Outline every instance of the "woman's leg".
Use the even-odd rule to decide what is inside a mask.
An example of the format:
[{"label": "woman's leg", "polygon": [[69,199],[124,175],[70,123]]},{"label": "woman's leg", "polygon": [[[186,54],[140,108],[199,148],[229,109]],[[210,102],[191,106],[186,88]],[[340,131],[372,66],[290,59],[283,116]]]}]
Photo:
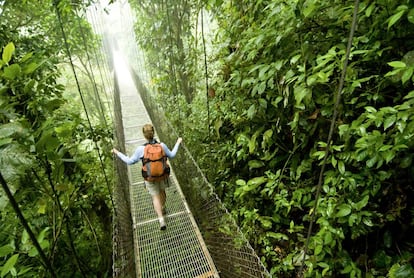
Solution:
[{"label": "woman's leg", "polygon": [[164,212],[166,200],[166,193],[164,189],[161,189],[160,192],[161,205],[163,214],[165,214]]},{"label": "woman's leg", "polygon": [[152,197],[153,206],[159,220],[161,230],[164,230],[166,227],[163,210],[165,203],[166,199],[166,195],[164,187],[161,183],[157,182],[146,182],[146,186],[148,190]]},{"label": "woman's leg", "polygon": [[158,216],[159,221],[161,230],[165,230],[166,228],[165,220],[163,215],[162,206],[161,194],[155,194],[157,195],[153,195],[152,198],[154,209]]},{"label": "woman's leg", "polygon": [[152,198],[154,209],[159,218],[163,216],[162,209],[162,200],[161,193],[155,195],[153,195]]}]

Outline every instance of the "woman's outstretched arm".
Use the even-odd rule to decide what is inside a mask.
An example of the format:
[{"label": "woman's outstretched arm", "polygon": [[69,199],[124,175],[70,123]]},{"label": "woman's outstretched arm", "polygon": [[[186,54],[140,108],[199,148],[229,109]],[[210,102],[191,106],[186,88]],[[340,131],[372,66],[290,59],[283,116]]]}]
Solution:
[{"label": "woman's outstretched arm", "polygon": [[122,161],[129,165],[131,165],[137,163],[143,156],[143,152],[144,146],[139,146],[131,157],[129,157],[118,150],[114,148],[113,150],[112,148],[112,153],[116,154]]},{"label": "woman's outstretched arm", "polygon": [[182,137],[178,138],[174,147],[170,152],[169,148],[163,143],[161,143],[162,146],[167,157],[172,158],[174,158],[175,157],[180,145],[182,141]]}]

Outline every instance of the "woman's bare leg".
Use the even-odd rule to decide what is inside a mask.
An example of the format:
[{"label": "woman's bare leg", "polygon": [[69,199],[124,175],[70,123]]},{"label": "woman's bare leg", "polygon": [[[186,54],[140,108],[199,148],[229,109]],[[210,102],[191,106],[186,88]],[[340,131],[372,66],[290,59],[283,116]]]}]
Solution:
[{"label": "woman's bare leg", "polygon": [[160,193],[156,195],[153,195],[152,197],[154,209],[158,216],[159,221],[161,230],[165,230],[166,228],[165,220],[163,215],[162,206],[162,194]]},{"label": "woman's bare leg", "polygon": [[162,201],[162,194],[160,193],[161,194],[153,195],[152,198],[154,209],[158,217],[162,217],[163,216],[162,209],[163,206]]},{"label": "woman's bare leg", "polygon": [[[164,189],[161,189],[160,192],[161,205],[163,211],[165,208],[166,198],[166,193]],[[164,210],[163,212],[162,210],[163,214],[164,214]]]}]

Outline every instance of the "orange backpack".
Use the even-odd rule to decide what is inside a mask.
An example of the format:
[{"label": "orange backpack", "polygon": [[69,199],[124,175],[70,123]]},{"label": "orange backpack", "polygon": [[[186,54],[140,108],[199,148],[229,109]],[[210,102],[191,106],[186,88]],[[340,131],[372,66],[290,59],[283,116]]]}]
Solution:
[{"label": "orange backpack", "polygon": [[142,175],[146,181],[155,182],[161,181],[165,179],[169,176],[170,172],[170,168],[164,151],[160,143],[154,141],[143,145],[145,146],[144,151],[144,155],[142,161]]}]

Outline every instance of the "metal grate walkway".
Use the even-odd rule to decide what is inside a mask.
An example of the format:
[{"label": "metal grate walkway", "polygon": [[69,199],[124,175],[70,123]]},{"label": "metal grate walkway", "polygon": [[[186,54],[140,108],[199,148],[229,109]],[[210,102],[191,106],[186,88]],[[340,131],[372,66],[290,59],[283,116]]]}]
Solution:
[{"label": "metal grate walkway", "polygon": [[[139,163],[129,167],[131,211],[134,229],[134,243],[136,262],[136,271],[137,277],[147,277],[154,278],[158,277],[203,278],[211,278],[219,276],[199,230],[191,213],[172,169],[170,184],[166,191],[167,197],[166,206],[167,214],[166,218],[167,228],[164,232],[160,230],[157,216],[153,209],[151,197],[144,187]],[[142,125],[152,122],[137,91],[127,66],[122,61],[121,57],[117,56],[115,68],[119,86],[122,117],[125,137],[125,146],[127,155],[132,155],[136,147],[145,143],[142,133]]]}]

